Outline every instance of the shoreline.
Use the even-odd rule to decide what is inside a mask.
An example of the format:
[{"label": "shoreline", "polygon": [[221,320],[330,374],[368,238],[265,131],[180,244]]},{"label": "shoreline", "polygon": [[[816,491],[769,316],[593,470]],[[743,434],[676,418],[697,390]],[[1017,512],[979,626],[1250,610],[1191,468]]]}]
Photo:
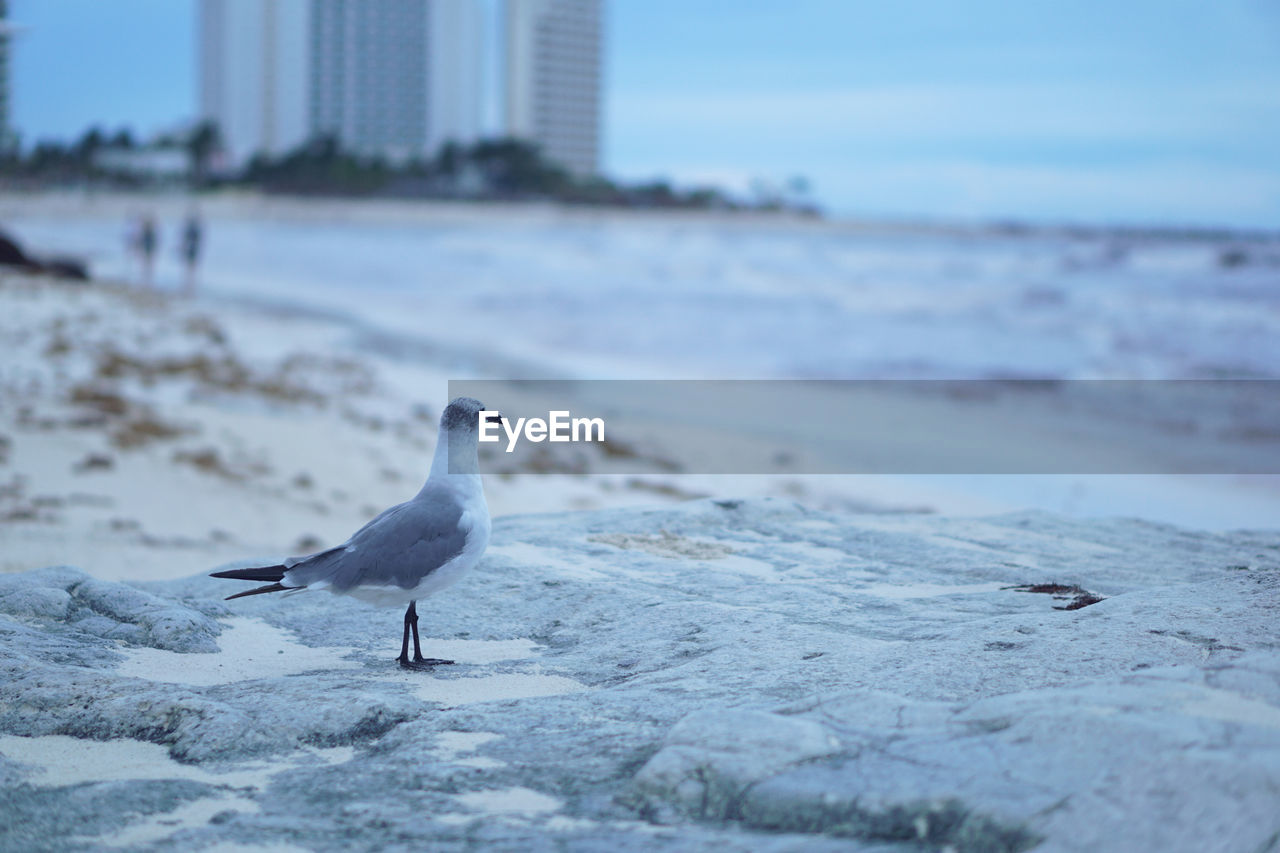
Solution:
[{"label": "shoreline", "polygon": [[1056,238],[1154,240],[1197,242],[1235,241],[1270,244],[1280,242],[1280,229],[1203,224],[1165,225],[1120,222],[1104,224],[1064,221],[1025,221],[997,218],[982,220],[913,218],[893,216],[837,215],[812,216],[790,211],[689,209],[611,206],[537,200],[450,199],[275,194],[242,188],[196,191],[183,188],[131,191],[70,188],[23,191],[0,189],[0,221],[21,212],[32,203],[51,214],[108,212],[122,217],[139,207],[154,208],[176,218],[193,205],[216,216],[252,214],[301,222],[334,221],[373,224],[419,224],[489,222],[493,220],[587,222],[607,220],[638,224],[680,222],[749,227],[764,227],[847,234],[1021,239]]}]

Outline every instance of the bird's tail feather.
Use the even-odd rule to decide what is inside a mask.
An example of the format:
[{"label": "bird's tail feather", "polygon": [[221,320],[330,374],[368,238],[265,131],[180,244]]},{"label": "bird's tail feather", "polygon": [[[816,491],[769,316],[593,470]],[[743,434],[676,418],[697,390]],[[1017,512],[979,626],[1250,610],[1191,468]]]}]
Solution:
[{"label": "bird's tail feather", "polygon": [[242,597],[293,589],[298,589],[295,587],[287,587],[278,583],[274,583],[229,596],[225,600],[231,600]]},{"label": "bird's tail feather", "polygon": [[212,573],[210,577],[257,581],[269,581],[273,583],[229,596],[225,600],[230,600],[247,596],[293,589],[295,587],[286,587],[278,582],[283,579],[286,569],[284,565],[269,566],[230,570]]},{"label": "bird's tail feather", "polygon": [[274,565],[272,566],[238,569],[212,573],[210,577],[245,580],[278,582],[282,580],[287,567],[283,565]]}]

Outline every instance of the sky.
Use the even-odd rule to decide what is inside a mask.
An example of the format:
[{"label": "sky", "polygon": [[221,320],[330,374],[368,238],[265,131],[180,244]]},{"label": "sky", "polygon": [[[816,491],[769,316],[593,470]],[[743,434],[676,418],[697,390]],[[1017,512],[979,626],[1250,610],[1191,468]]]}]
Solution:
[{"label": "sky", "polygon": [[[1280,227],[1280,2],[1270,0],[1040,0],[1030,4],[1000,0],[863,2],[851,0],[606,0],[604,167],[609,174],[628,179],[668,178],[682,184],[712,182],[740,191],[806,177],[815,200],[837,215],[942,220],[989,220]],[[44,137],[72,138],[89,125],[129,126],[143,135],[172,126],[195,113],[195,0],[12,0],[10,19],[26,27],[13,46],[13,119],[27,144]]]}]

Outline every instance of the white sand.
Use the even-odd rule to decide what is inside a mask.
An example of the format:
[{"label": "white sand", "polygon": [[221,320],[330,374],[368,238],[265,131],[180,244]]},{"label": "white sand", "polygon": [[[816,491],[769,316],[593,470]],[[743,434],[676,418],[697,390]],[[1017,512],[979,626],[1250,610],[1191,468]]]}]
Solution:
[{"label": "white sand", "polygon": [[433,679],[423,682],[414,692],[418,698],[448,706],[550,696],[585,691],[587,686],[567,677],[537,673],[498,673],[492,675],[446,679]]},{"label": "white sand", "polygon": [[[227,788],[225,794],[187,802],[172,811],[146,816],[113,833],[86,840],[112,847],[135,847],[164,839],[181,830],[203,826],[214,816],[225,811],[256,812],[260,807],[244,790],[262,791],[274,775],[317,760],[332,765],[343,764],[354,756],[354,748],[306,749],[277,761],[242,764],[217,772],[174,761],[162,745],[134,740],[92,741],[63,736],[24,737],[0,735],[0,756],[33,767],[28,781],[35,786],[54,787],[113,781],[184,779]],[[558,810],[562,805],[557,799],[527,788],[515,787],[497,790],[469,792],[455,797],[469,813],[440,816],[445,823],[467,823],[483,815],[534,817]],[[483,769],[502,767],[503,762],[470,754],[479,747],[502,736],[487,732],[442,732],[434,755],[445,762]],[[243,845],[224,843],[201,850],[252,853],[291,853],[302,848],[286,845]],[[567,818],[557,827],[568,828],[572,819]]]},{"label": "white sand", "polygon": [[[190,801],[169,812],[144,817],[117,831],[92,840],[112,847],[130,847],[158,841],[184,829],[203,826],[215,815],[225,811],[257,812],[260,806],[244,792],[264,790],[274,775],[308,763],[343,764],[355,755],[351,746],[326,749],[307,748],[269,762],[251,762],[212,770],[174,761],[164,745],[127,739],[93,741],[58,735],[36,737],[0,736],[0,756],[32,767],[28,782],[39,787],[58,787],[88,783],[142,780],[188,780],[221,787],[226,793]],[[296,849],[281,845],[242,847],[233,845],[217,848],[226,850],[285,851]]]},{"label": "white sand", "polygon": [[159,744],[130,740],[94,741],[59,735],[29,737],[0,736],[0,754],[17,762],[34,765],[36,769],[29,781],[37,786],[56,787],[91,782],[152,779],[185,779],[212,784],[240,786],[251,785],[261,779],[256,772],[218,776],[195,766],[178,763],[171,758],[167,748]]},{"label": "white sand", "polygon": [[[336,319],[221,302],[172,300],[102,283],[86,287],[0,274],[0,345],[7,356],[0,374],[0,436],[9,441],[0,481],[0,572],[71,563],[106,579],[165,579],[206,571],[233,560],[276,559],[339,543],[377,512],[412,495],[425,477],[452,368],[382,356],[353,346],[353,331]],[[493,514],[597,508],[677,500],[681,477],[570,476],[486,477],[486,496]],[[187,368],[140,382],[135,370],[163,370],[166,363],[192,365],[201,357],[249,371],[251,379],[311,396],[300,402],[245,387],[224,387]],[[120,448],[112,442],[124,424],[141,418],[180,432]],[[706,492],[739,486],[779,494],[795,485],[769,478],[747,478],[740,484],[701,477],[696,488]],[[104,414],[97,405],[72,400],[87,390],[129,414]],[[106,354],[115,352],[139,366],[112,376]]]},{"label": "white sand", "polygon": [[471,755],[474,751],[484,744],[502,738],[500,734],[488,732],[464,732],[448,731],[440,733],[433,753],[441,762],[482,769],[491,769],[505,766],[505,762],[483,756]]},{"label": "white sand", "polygon": [[[316,670],[357,670],[362,665],[345,657],[356,650],[345,647],[309,647],[296,642],[290,633],[256,619],[241,617],[228,620],[217,642],[221,651],[211,654],[184,654],[149,648],[121,648],[126,659],[119,668],[122,674],[158,682],[202,686],[278,677]],[[477,677],[440,678],[398,671],[381,677],[407,684],[419,698],[451,706],[455,705],[553,695],[586,690],[585,686],[568,678],[535,672],[509,672]],[[471,665],[487,665],[505,661],[530,659],[539,647],[529,639],[495,640],[465,640],[423,637],[424,644],[436,655]],[[473,750],[483,739],[471,745],[456,738],[442,740],[444,747],[458,753],[464,745]]]},{"label": "white sand", "polygon": [[[159,682],[203,686],[277,677],[318,670],[357,670],[362,665],[345,657],[357,650],[346,647],[309,647],[296,642],[290,633],[253,618],[239,617],[228,620],[218,642],[221,651],[211,654],[184,654],[149,648],[121,648],[126,658],[118,670],[125,675]],[[586,690],[586,686],[565,676],[543,674],[535,663],[532,670],[450,678],[398,671],[376,676],[405,684],[420,698],[449,706],[555,695]],[[487,665],[508,661],[524,661],[534,657],[539,646],[525,638],[506,640],[466,640],[424,637],[423,642],[433,655],[470,665]],[[476,748],[484,739],[471,744],[454,732],[442,740],[442,747],[454,754]]]},{"label": "white sand", "polygon": [[533,641],[522,638],[510,640],[464,640],[422,637],[422,646],[430,650],[431,656],[454,660],[459,663],[481,665],[504,661],[531,658],[539,647]]},{"label": "white sand", "polygon": [[535,815],[558,810],[563,804],[557,799],[525,787],[512,787],[507,789],[470,792],[458,795],[456,799],[465,806],[470,809],[488,814],[506,814]]},{"label": "white sand", "polygon": [[27,737],[0,735],[0,754],[11,760],[34,767],[29,783],[43,787],[57,787],[92,782],[158,779],[182,779],[232,788],[262,788],[274,774],[300,764],[318,760],[331,764],[342,764],[354,755],[352,748],[304,749],[282,760],[233,765],[218,772],[172,760],[167,748],[159,744],[127,739],[104,741],[85,740],[62,735]]},{"label": "white sand", "polygon": [[202,686],[278,677],[316,670],[353,669],[360,664],[343,658],[352,649],[333,647],[309,647],[296,642],[289,632],[256,619],[238,617],[227,620],[217,640],[220,651],[212,654],[185,654],[145,647],[119,649],[126,658],[118,670],[121,674],[159,682]]},{"label": "white sand", "polygon": [[[349,647],[310,647],[297,642],[289,632],[253,618],[236,617],[226,621],[217,642],[221,651],[211,654],[183,654],[151,648],[123,648],[119,650],[127,658],[118,668],[121,674],[160,682],[201,686],[277,677],[318,670],[357,669],[362,664],[344,657],[357,650]],[[530,657],[538,646],[528,639],[498,640],[464,640],[423,637],[433,654],[466,664],[481,665]]]},{"label": "white sand", "polygon": [[102,836],[97,841],[110,847],[133,847],[159,841],[180,830],[204,826],[214,816],[226,811],[255,812],[259,810],[257,803],[241,797],[228,796],[206,798],[187,802],[171,812],[151,815],[116,832]]}]

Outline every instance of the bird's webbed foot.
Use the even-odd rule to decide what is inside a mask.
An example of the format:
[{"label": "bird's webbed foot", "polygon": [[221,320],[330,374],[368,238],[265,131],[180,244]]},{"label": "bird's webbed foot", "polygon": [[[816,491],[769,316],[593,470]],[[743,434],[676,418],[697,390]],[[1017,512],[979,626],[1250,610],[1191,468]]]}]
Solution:
[{"label": "bird's webbed foot", "polygon": [[400,667],[404,669],[419,671],[431,671],[436,665],[445,665],[454,664],[454,661],[434,658],[427,658],[420,656],[415,656],[412,660],[406,656],[402,656],[396,659]]}]

